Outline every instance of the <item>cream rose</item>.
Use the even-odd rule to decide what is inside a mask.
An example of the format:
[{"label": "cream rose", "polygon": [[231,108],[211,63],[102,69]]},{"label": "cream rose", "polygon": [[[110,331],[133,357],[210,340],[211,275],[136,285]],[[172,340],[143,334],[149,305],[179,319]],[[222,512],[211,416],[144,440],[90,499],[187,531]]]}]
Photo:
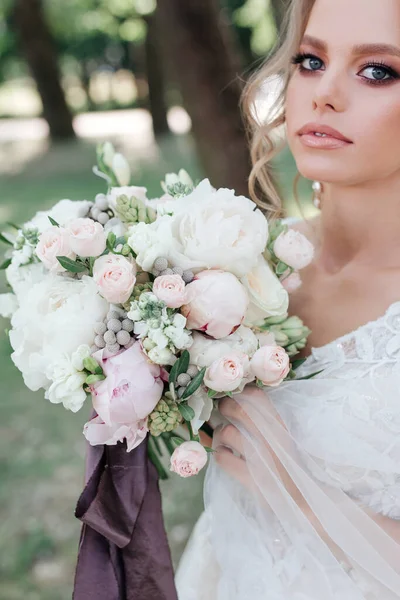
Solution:
[{"label": "cream rose", "polygon": [[300,232],[290,229],[286,232],[281,233],[275,241],[273,249],[276,256],[283,262],[294,269],[301,270],[310,264],[314,255],[314,245]]},{"label": "cream rose", "polygon": [[153,292],[157,298],[165,303],[167,307],[176,309],[181,307],[186,301],[186,286],[184,281],[180,275],[175,274],[173,275],[165,275],[157,277],[154,282],[153,288]]},{"label": "cream rose", "polygon": [[175,449],[175,450],[171,457],[170,470],[185,478],[196,475],[203,469],[207,462],[207,453],[203,446],[199,443],[194,441],[185,442]]},{"label": "cream rose", "polygon": [[235,276],[230,273],[218,270],[210,270],[199,273],[192,282],[186,287],[187,303],[182,307],[181,312],[187,319],[187,327],[191,329],[200,330],[217,339],[223,338],[230,334],[241,325],[248,306],[248,296],[244,287]]},{"label": "cream rose", "polygon": [[249,361],[248,357],[244,354],[235,352],[231,352],[230,354],[225,355],[221,358],[213,362],[208,368],[205,373],[204,382],[207,387],[218,392],[232,392],[239,388],[248,369]]},{"label": "cream rose", "polygon": [[127,301],[131,296],[136,280],[136,264],[124,257],[112,254],[108,254],[97,259],[94,264],[93,271],[93,278],[101,295],[110,303],[121,304]]},{"label": "cream rose", "polygon": [[74,260],[76,256],[71,246],[71,239],[69,231],[61,227],[53,226],[42,233],[39,238],[39,241],[36,247],[36,253],[41,262],[45,265],[46,268],[55,273],[64,271],[64,269],[56,258],[60,256],[66,257]]},{"label": "cream rose", "polygon": [[260,324],[267,318],[273,316],[283,316],[287,314],[289,302],[288,292],[284,288],[269,266],[266,260],[261,256],[258,261],[257,264],[249,274],[241,280],[249,295],[250,301],[250,305],[245,318],[245,324],[249,326]]},{"label": "cream rose", "polygon": [[265,385],[274,387],[280,385],[290,371],[290,360],[288,355],[282,347],[278,346],[263,346],[254,355],[250,362],[250,368],[255,377]]},{"label": "cream rose", "polygon": [[66,228],[70,235],[70,242],[72,250],[79,256],[84,257],[96,257],[101,255],[104,251],[106,247],[106,235],[103,226],[99,223],[89,218],[79,218],[70,222]]}]

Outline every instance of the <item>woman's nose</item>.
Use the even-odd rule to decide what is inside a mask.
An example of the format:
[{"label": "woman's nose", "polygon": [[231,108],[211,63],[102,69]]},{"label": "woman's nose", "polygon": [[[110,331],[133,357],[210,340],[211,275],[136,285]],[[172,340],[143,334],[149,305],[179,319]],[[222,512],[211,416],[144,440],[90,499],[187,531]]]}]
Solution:
[{"label": "woman's nose", "polygon": [[329,111],[342,112],[345,110],[347,102],[345,86],[344,82],[345,76],[341,73],[329,69],[321,74],[314,90],[313,105],[314,111],[322,113]]}]

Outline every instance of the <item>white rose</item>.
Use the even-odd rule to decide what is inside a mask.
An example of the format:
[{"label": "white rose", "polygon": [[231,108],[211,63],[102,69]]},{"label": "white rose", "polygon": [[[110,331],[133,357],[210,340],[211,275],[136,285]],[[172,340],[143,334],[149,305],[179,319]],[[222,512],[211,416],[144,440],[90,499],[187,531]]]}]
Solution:
[{"label": "white rose", "polygon": [[75,260],[76,256],[71,247],[71,237],[69,231],[68,231],[62,227],[51,226],[40,235],[38,243],[36,247],[36,255],[45,266],[46,268],[55,273],[65,271],[59,262],[57,257],[64,257]]},{"label": "white rose", "polygon": [[314,255],[314,246],[304,235],[299,232],[289,228],[289,230],[280,234],[274,243],[274,252],[278,259],[296,270],[301,270],[310,264]]},{"label": "white rose", "polygon": [[[148,231],[148,241],[152,238],[157,246],[157,252],[151,243],[147,243],[146,248],[142,246],[138,261],[144,270],[151,270],[155,259],[159,256],[166,256],[174,266],[178,266],[186,270],[190,269],[197,273],[202,270],[211,268],[224,270],[241,277],[248,273],[256,263],[259,256],[265,249],[268,237],[268,227],[267,220],[252,201],[242,196],[236,197],[233,190],[225,189],[215,190],[208,180],[204,180],[186,197],[163,204],[163,212],[172,216],[165,215],[146,227]],[[135,251],[135,240],[129,241]]]},{"label": "white rose", "polygon": [[65,408],[73,412],[77,412],[81,409],[86,398],[86,393],[83,388],[87,375],[82,371],[83,367],[83,359],[90,356],[90,348],[83,344],[72,356],[64,355],[58,361],[51,364],[46,371],[46,375],[52,382],[45,395],[46,399],[55,404],[62,403]]},{"label": "white rose", "polygon": [[207,387],[218,392],[232,392],[238,389],[247,373],[249,368],[249,359],[244,353],[231,352],[216,360],[208,367],[205,373],[204,382]]},{"label": "white rose", "polygon": [[110,208],[115,211],[116,209],[118,196],[125,195],[129,198],[134,197],[146,203],[147,199],[147,188],[144,187],[124,185],[119,187],[112,187],[107,196]]},{"label": "white rose", "polygon": [[289,297],[287,292],[269,266],[266,260],[261,256],[258,260],[257,264],[250,273],[241,280],[248,292],[250,299],[250,305],[247,311],[244,323],[249,326],[253,326],[261,323],[267,318],[273,316],[283,316],[287,314],[289,301]]},{"label": "white rose", "polygon": [[52,364],[57,364],[64,355],[72,355],[80,345],[92,346],[95,337],[94,328],[95,323],[103,321],[109,309],[109,305],[97,292],[96,284],[93,279],[85,276],[80,280],[65,278],[48,274],[45,278],[35,284],[18,297],[19,307],[13,316],[11,322],[10,341],[13,348],[12,360],[23,375],[25,383],[29,389],[35,391],[41,388],[47,389],[51,383],[45,373]]},{"label": "white rose", "polygon": [[213,401],[208,395],[204,388],[201,385],[193,395],[188,398],[187,402],[189,407],[194,410],[195,414],[191,422],[194,434],[197,435],[199,430],[204,423],[210,419],[213,408]]},{"label": "white rose", "polygon": [[0,315],[4,318],[10,318],[15,311],[17,310],[18,306],[18,301],[16,295],[12,293],[7,293],[5,294],[0,294]]},{"label": "white rose", "polygon": [[32,220],[26,224],[26,227],[31,228],[37,228],[41,233],[50,227],[49,215],[61,226],[65,226],[71,220],[87,216],[92,205],[92,203],[88,201],[73,201],[64,199],[60,201],[48,211],[39,211]]}]

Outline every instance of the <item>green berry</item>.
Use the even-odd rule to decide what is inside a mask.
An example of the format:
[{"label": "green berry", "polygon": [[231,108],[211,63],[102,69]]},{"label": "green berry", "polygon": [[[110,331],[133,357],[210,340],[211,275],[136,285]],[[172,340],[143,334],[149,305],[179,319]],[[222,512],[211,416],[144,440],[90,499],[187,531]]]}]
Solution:
[{"label": "green berry", "polygon": [[159,401],[154,410],[149,417],[149,427],[151,435],[158,436],[162,433],[174,430],[182,421],[182,417],[179,411],[178,406],[174,401],[166,397],[164,397]]}]

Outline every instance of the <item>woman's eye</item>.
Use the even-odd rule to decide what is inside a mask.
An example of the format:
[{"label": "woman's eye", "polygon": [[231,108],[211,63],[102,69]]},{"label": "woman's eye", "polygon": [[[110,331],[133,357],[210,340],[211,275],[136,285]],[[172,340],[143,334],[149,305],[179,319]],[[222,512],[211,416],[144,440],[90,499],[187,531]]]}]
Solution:
[{"label": "woman's eye", "polygon": [[301,64],[302,68],[308,71],[317,71],[322,69],[323,67],[323,61],[316,57],[305,57]]},{"label": "woman's eye", "polygon": [[369,80],[378,82],[391,79],[393,78],[393,74],[389,68],[382,66],[371,65],[363,69],[361,72],[365,78]]}]

